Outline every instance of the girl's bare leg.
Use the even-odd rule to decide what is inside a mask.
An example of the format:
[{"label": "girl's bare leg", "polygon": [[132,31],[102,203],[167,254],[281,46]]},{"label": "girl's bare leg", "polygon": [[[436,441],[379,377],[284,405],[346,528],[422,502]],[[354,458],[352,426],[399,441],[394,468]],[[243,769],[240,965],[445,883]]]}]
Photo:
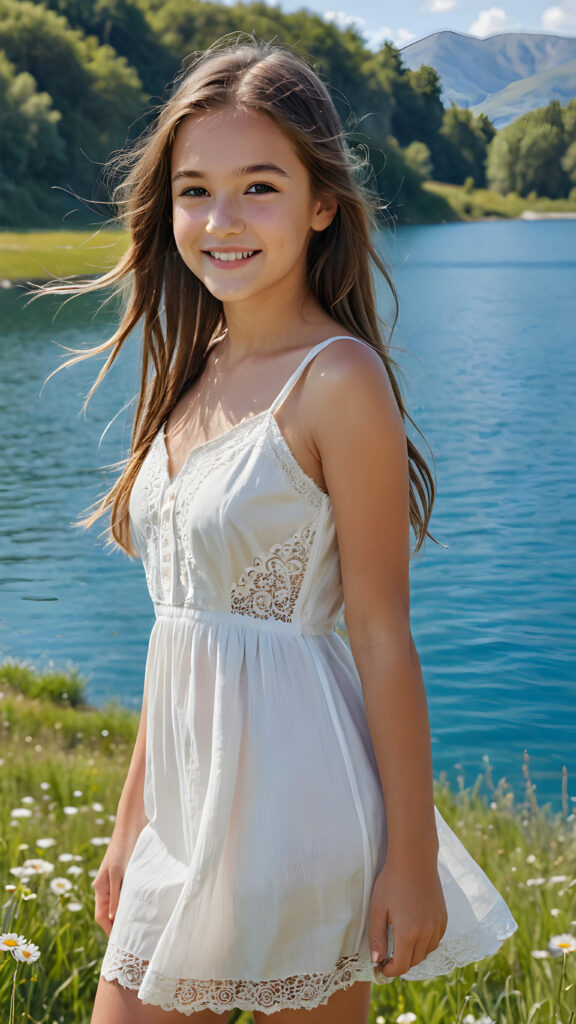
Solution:
[{"label": "girl's bare leg", "polygon": [[257,1010],[253,1013],[255,1024],[314,1024],[368,1024],[371,993],[371,982],[356,982],[347,988],[336,991],[325,1004],[313,1009],[283,1010],[271,1015],[265,1015]]},{"label": "girl's bare leg", "polygon": [[101,977],[98,985],[91,1024],[176,1024],[181,1021],[190,1023],[191,1019],[197,1024],[226,1024],[228,1017],[224,1014],[216,1014],[208,1010],[195,1013],[191,1018],[176,1011],[164,1011],[156,1006],[141,1003],[135,991],[121,986],[115,981],[109,982]]}]

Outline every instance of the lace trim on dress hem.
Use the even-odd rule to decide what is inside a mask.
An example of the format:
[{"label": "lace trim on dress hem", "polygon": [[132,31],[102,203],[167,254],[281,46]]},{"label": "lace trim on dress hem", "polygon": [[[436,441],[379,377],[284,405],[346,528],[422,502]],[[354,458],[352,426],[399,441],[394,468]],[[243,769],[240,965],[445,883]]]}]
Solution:
[{"label": "lace trim on dress hem", "polygon": [[481,960],[496,953],[504,941],[517,931],[518,926],[504,901],[500,897],[485,917],[469,932],[441,942],[425,959],[398,978],[385,976],[359,953],[341,957],[327,974],[316,973],[266,981],[174,979],[162,976],[148,969],[149,962],[108,942],[101,972],[106,981],[117,980],[122,987],[139,990],[141,1002],[160,1006],[164,1010],[175,1009],[186,1015],[206,1009],[219,1013],[228,1012],[235,1008],[269,1014],[285,1009],[313,1008],[325,1004],[333,993],[358,981],[386,984],[398,980],[423,980],[449,974],[456,969]]},{"label": "lace trim on dress hem", "polygon": [[138,989],[141,1002],[159,1006],[165,1011],[176,1010],[187,1015],[207,1009],[217,1013],[229,1012],[234,1009],[255,1010],[268,1014],[284,1009],[312,1008],[324,1004],[336,990],[348,987],[358,979],[358,970],[365,974],[367,964],[361,963],[359,954],[341,957],[328,974],[295,975],[280,979],[260,981],[242,980],[198,980],[165,978],[148,969],[148,962],[109,943],[104,959],[101,973],[107,981],[117,980],[124,988]]}]

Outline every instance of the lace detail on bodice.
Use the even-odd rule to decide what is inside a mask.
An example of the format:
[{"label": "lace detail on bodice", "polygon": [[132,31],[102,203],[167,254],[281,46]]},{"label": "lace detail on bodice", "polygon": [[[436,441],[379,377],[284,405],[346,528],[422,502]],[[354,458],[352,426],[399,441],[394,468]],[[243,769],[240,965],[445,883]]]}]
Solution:
[{"label": "lace detail on bodice", "polygon": [[[232,430],[199,446],[186,461],[178,477],[185,476],[175,506],[175,530],[178,552],[180,584],[187,590],[193,577],[195,565],[195,555],[192,547],[189,526],[192,504],[199,489],[211,473],[216,469],[229,463],[245,445],[248,431],[254,431],[255,424],[260,424],[263,417],[259,414],[242,421]],[[257,429],[250,441],[252,449],[258,443],[262,433]],[[165,447],[162,448],[167,473],[168,460]],[[194,473],[188,472],[190,461],[194,461]]]},{"label": "lace detail on bodice", "polygon": [[287,442],[274,416],[270,415],[270,429],[267,435],[272,452],[281,467],[290,486],[303,498],[307,499],[313,508],[318,511],[322,506],[323,501],[328,500],[328,495],[324,493],[314,480],[304,471],[291,451]]},{"label": "lace detail on bodice", "polygon": [[305,575],[311,550],[316,533],[316,522],[314,521],[292,535],[287,541],[275,544],[264,554],[255,556],[252,565],[243,572],[239,580],[231,585],[231,611],[260,618],[291,621],[296,603]]}]

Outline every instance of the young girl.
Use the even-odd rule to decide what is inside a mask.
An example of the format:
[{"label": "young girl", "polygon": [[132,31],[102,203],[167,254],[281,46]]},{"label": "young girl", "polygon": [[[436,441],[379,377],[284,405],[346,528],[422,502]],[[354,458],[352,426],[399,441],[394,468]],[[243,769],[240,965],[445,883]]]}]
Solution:
[{"label": "young girl", "polygon": [[[113,541],[143,562],[156,616],[149,643],[140,727],[111,841],[94,883],[97,921],[109,936],[92,1024],[154,1024],[193,1014],[203,1024],[237,1008],[252,1010],[257,1024],[274,1012],[280,1024],[367,1024],[371,984],[433,977],[493,954],[517,926],[505,902],[435,808],[426,694],[409,624],[409,526],[423,544],[435,494],[430,472],[404,431],[404,408],[376,312],[371,272],[374,265],[396,292],[370,241],[375,206],[361,182],[328,91],[304,59],[285,47],[249,42],[214,46],[184,71],[152,127],[126,157],[129,166],[115,195],[132,242],[116,268],[95,281],[52,288],[70,293],[130,282],[122,325],[107,343],[66,363],[112,348],[87,401],[135,326],[143,320],[142,380],[127,466],[85,526],[110,509]],[[343,607],[350,647],[334,631]]]}]

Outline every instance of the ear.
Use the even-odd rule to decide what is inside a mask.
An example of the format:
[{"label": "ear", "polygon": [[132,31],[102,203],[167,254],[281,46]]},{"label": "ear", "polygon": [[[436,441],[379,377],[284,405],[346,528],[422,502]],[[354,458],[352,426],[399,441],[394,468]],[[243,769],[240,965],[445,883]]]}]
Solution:
[{"label": "ear", "polygon": [[327,193],[323,193],[317,197],[314,203],[311,225],[312,229],[316,231],[322,231],[330,225],[336,215],[339,205],[335,197]]}]

